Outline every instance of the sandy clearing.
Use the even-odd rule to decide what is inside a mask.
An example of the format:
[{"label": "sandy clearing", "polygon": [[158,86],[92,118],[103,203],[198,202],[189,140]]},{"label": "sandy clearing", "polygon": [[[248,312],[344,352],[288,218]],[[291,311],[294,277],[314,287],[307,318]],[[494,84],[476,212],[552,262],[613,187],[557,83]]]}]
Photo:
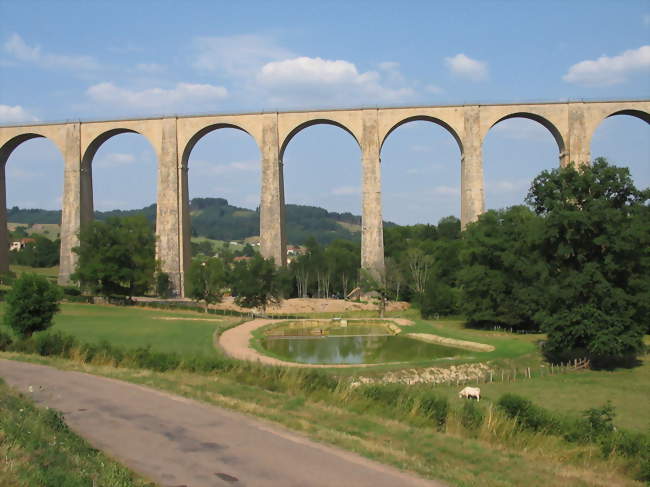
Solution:
[{"label": "sandy clearing", "polygon": [[416,333],[407,333],[406,336],[426,342],[454,347],[473,351],[486,352],[490,352],[495,350],[495,347],[491,345],[468,341],[442,337],[434,334]]}]

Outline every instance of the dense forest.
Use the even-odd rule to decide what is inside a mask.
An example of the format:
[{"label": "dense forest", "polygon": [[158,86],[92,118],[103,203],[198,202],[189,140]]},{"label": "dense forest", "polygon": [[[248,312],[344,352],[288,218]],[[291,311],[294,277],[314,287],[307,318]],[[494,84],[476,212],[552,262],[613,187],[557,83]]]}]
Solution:
[{"label": "dense forest", "polygon": [[[192,236],[228,241],[239,240],[259,235],[259,211],[230,205],[225,198],[195,198],[190,201]],[[287,239],[288,243],[296,245],[304,245],[311,236],[320,244],[326,245],[336,240],[360,241],[361,217],[350,213],[329,212],[319,207],[288,204],[285,212]],[[50,223],[59,224],[61,219],[61,210],[23,209],[13,207],[7,211],[7,221],[14,223],[34,224],[39,223]],[[95,219],[101,221],[114,216],[124,217],[139,214],[144,215],[150,222],[155,222],[156,214],[156,204],[139,209],[129,210],[95,211]],[[385,222],[386,227],[397,226],[393,223]]]}]

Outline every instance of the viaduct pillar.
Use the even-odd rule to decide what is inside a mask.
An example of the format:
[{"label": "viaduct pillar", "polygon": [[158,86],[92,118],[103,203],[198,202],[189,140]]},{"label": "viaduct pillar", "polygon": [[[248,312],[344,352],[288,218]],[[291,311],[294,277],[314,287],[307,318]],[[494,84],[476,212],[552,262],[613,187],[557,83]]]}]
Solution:
[{"label": "viaduct pillar", "polygon": [[568,155],[561,162],[563,166],[573,163],[577,166],[590,163],[590,141],[587,133],[584,109],[584,103],[570,103],[568,107],[568,127],[569,135],[567,144],[568,146]]},{"label": "viaduct pillar", "polygon": [[378,115],[377,110],[364,110],[361,139],[362,161],[362,234],[361,257],[361,267],[369,271],[376,277],[383,275],[384,269],[383,225],[381,199],[381,169],[379,136],[377,119]]},{"label": "viaduct pillar", "polygon": [[156,222],[156,259],[161,262],[161,271],[169,275],[174,294],[183,295],[184,291],[184,274],[189,261],[189,240],[190,236],[187,188],[187,171],[186,164],[179,160],[176,126],[177,122],[176,118],[167,118],[162,120],[162,130],[160,148],[158,156],[157,209]]},{"label": "viaduct pillar", "polygon": [[285,210],[283,171],[283,164],[280,158],[280,148],[279,143],[277,113],[262,115],[261,169],[260,220],[260,253],[265,258],[273,258],[276,265],[282,266],[286,265],[286,242],[284,218]]},{"label": "viaduct pillar", "polygon": [[75,270],[78,259],[78,255],[71,250],[79,244],[79,233],[81,226],[93,220],[93,205],[92,172],[90,163],[83,165],[81,151],[81,123],[66,125],[63,129],[64,185],[62,203],[60,259],[58,282],[63,286],[71,283],[70,276]]},{"label": "viaduct pillar", "polygon": [[485,211],[484,180],[483,174],[482,143],[480,124],[480,111],[478,106],[466,106],[464,114],[464,137],[462,141],[461,172],[461,228],[465,228],[467,224],[477,220],[479,216]]}]

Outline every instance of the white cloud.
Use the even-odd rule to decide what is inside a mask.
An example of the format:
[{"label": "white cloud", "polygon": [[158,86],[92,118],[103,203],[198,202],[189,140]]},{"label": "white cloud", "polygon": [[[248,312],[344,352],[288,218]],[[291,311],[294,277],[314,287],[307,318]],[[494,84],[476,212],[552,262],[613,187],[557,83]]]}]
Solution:
[{"label": "white cloud", "polygon": [[500,193],[518,193],[523,192],[528,190],[530,186],[530,181],[526,179],[522,179],[518,180],[506,180],[490,181],[486,181],[486,188],[488,191],[492,191]]},{"label": "white cloud", "polygon": [[154,88],[139,90],[131,90],[118,87],[110,82],[104,82],[89,87],[86,93],[94,102],[108,104],[114,106],[122,106],[133,108],[155,109],[159,111],[174,108],[186,108],[190,106],[195,106],[199,103],[206,103],[224,99],[229,95],[225,87],[205,84],[178,83],[173,89]]},{"label": "white cloud", "polygon": [[486,62],[476,60],[469,57],[462,53],[460,53],[455,56],[445,58],[445,63],[452,73],[458,77],[467,79],[471,81],[482,81],[488,79],[488,67]]},{"label": "white cloud", "polygon": [[190,161],[191,168],[196,170],[203,174],[219,175],[236,173],[260,171],[260,162],[255,160],[245,161],[236,161],[224,164],[213,164],[207,161],[199,160],[195,161]]},{"label": "white cloud", "polygon": [[588,60],[582,61],[570,67],[567,73],[563,76],[563,80],[567,82],[590,86],[608,86],[625,82],[628,76],[636,72],[650,70],[650,45],[645,45],[633,50],[628,50],[616,56],[610,57],[603,55],[595,60]]},{"label": "white cloud", "polygon": [[32,181],[37,180],[42,178],[43,174],[28,170],[15,166],[10,165],[7,171],[9,177],[18,181]]},{"label": "white cloud", "polygon": [[267,91],[273,103],[288,104],[317,104],[321,105],[346,104],[380,103],[404,101],[414,93],[410,87],[391,87],[384,83],[380,74],[374,70],[360,73],[353,63],[343,60],[328,60],[320,58],[300,57],[265,64],[259,72],[257,78],[258,87]]},{"label": "white cloud", "polygon": [[165,71],[165,66],[155,63],[140,63],[135,66],[135,70],[142,73],[150,74],[154,74],[159,73]]},{"label": "white cloud", "polygon": [[382,62],[378,65],[381,70],[388,71],[398,70],[400,66],[401,65],[397,62],[387,61],[386,62]]},{"label": "white cloud", "polygon": [[443,186],[438,186],[434,187],[432,191],[434,195],[455,196],[460,195],[460,189],[457,187],[447,186],[441,185]]},{"label": "white cloud", "polygon": [[94,166],[104,168],[110,168],[117,167],[134,164],[136,162],[136,158],[133,154],[125,153],[111,153],[102,157],[98,160],[93,163]]},{"label": "white cloud", "polygon": [[531,140],[544,141],[553,140],[553,137],[549,130],[537,122],[531,120],[520,118],[514,118],[505,120],[500,122],[491,129],[489,133],[492,133],[502,138],[518,140]]},{"label": "white cloud", "polygon": [[444,89],[441,88],[436,85],[431,84],[427,84],[424,88],[428,93],[435,94],[440,94],[444,93]]},{"label": "white cloud", "polygon": [[331,189],[331,194],[339,196],[355,195],[359,195],[361,192],[361,188],[357,186],[343,186],[339,187]]},{"label": "white cloud", "polygon": [[0,123],[12,123],[27,122],[38,121],[39,119],[27,111],[20,105],[12,106],[0,104]]},{"label": "white cloud", "polygon": [[238,36],[214,37],[200,37],[193,40],[196,53],[193,63],[194,67],[200,70],[216,72],[222,72],[229,75],[240,76],[252,76],[263,64],[295,56],[291,51],[276,44],[274,40],[265,36],[253,35],[236,35]]},{"label": "white cloud", "polygon": [[5,51],[16,59],[23,62],[32,63],[44,68],[59,68],[75,70],[93,70],[98,68],[99,66],[95,59],[89,56],[74,56],[55,54],[44,52],[40,46],[29,46],[18,34],[14,33],[9,38],[3,46]]}]

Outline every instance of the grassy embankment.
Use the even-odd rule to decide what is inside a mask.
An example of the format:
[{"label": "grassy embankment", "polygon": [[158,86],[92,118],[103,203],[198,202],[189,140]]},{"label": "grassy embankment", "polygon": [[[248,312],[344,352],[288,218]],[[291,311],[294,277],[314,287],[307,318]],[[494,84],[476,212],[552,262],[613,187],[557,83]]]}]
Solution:
[{"label": "grassy embankment", "polygon": [[152,484],[136,476],[126,468],[106,456],[69,430],[58,413],[53,410],[38,408],[29,400],[12,390],[0,378],[0,459],[0,487],[23,487],[98,486],[125,487],[144,487]]},{"label": "grassy embankment", "polygon": [[[434,391],[450,398],[451,410],[445,433],[436,432],[431,423],[411,410],[396,412],[363,400],[342,385],[332,391],[306,392],[301,376],[295,371],[271,371],[268,382],[251,377],[257,372],[244,367],[205,375],[174,371],[164,373],[106,366],[100,363],[88,364],[67,360],[3,353],[3,357],[32,360],[65,368],[80,370],[148,385],[273,420],[317,439],[359,452],[369,457],[434,478],[446,480],[454,485],[599,485],[638,485],[627,477],[630,461],[616,456],[607,460],[601,459],[596,445],[568,444],[556,436],[516,431],[513,421],[507,421],[492,408],[490,400],[481,403],[488,418],[478,430],[468,430],[462,423],[460,401],[455,387],[437,386]],[[164,312],[153,310],[75,304],[64,306],[53,329],[75,334],[81,341],[106,340],[131,347],[150,344],[157,350],[185,353],[215,353],[210,347],[212,331],[233,325],[229,320],[206,322],[205,315],[188,312]],[[617,425],[640,431],[647,430],[649,419],[644,411],[650,397],[650,363],[646,360],[640,368],[610,372],[588,371],[511,383],[482,385],[484,395],[494,401],[506,390],[522,394],[551,409],[573,411],[600,405],[610,398],[618,410]],[[540,337],[463,329],[461,323],[452,321],[419,322],[408,331],[431,332],[450,337],[494,344],[497,348],[495,361],[540,361],[533,342]]]}]

